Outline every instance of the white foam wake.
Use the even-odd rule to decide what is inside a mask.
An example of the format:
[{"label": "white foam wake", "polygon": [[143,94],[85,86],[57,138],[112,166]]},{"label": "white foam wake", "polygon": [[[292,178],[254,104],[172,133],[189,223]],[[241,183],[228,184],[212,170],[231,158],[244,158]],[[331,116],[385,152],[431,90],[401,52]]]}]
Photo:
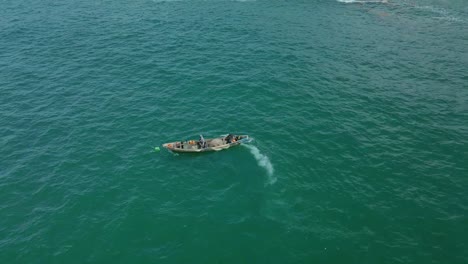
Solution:
[{"label": "white foam wake", "polygon": [[273,176],[274,172],[274,169],[272,164],[269,159],[266,155],[262,154],[258,148],[254,146],[246,144],[242,144],[247,148],[248,148],[257,161],[258,165],[266,170],[268,177],[268,184],[273,184],[275,183],[277,179]]}]

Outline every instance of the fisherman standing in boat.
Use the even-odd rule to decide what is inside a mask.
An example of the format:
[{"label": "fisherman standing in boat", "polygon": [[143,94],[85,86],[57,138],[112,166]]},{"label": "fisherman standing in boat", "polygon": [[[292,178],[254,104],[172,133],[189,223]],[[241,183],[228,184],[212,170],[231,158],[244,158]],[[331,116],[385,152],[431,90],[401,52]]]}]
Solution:
[{"label": "fisherman standing in boat", "polygon": [[201,135],[200,134],[199,145],[201,149],[206,148],[206,142],[203,136]]}]

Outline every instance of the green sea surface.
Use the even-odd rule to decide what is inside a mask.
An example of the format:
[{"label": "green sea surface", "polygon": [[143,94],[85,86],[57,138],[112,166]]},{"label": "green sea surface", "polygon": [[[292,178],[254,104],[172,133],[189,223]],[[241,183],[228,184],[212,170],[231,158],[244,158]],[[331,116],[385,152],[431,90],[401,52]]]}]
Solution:
[{"label": "green sea surface", "polygon": [[[25,1],[0,0],[0,263],[329,263],[468,263],[468,2],[459,0],[390,0],[386,3],[345,0],[313,0],[201,1],[101,0]],[[153,148],[170,141],[215,137],[226,133],[247,134],[254,139],[251,143],[219,152],[196,155],[175,155],[164,149],[156,153]]]}]

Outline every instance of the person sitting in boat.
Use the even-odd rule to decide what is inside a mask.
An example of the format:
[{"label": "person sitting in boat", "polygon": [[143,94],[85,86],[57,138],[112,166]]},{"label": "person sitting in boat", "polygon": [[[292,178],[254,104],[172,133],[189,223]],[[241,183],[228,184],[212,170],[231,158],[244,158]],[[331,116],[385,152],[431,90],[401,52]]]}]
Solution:
[{"label": "person sitting in boat", "polygon": [[233,136],[234,135],[230,134],[228,136],[227,135],[225,139],[227,144],[230,144],[232,142]]},{"label": "person sitting in boat", "polygon": [[199,144],[200,148],[206,148],[206,142],[203,136],[201,135],[200,134]]}]

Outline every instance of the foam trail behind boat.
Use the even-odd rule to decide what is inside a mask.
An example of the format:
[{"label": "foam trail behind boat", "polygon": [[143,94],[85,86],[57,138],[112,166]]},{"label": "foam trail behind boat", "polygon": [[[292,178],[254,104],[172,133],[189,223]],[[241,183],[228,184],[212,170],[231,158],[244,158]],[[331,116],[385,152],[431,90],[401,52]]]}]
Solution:
[{"label": "foam trail behind boat", "polygon": [[258,165],[266,170],[268,177],[268,184],[273,184],[275,183],[277,179],[273,176],[274,172],[274,169],[272,164],[269,159],[266,155],[262,154],[258,148],[254,146],[245,144],[244,146],[250,150],[250,151],[257,161]]}]

